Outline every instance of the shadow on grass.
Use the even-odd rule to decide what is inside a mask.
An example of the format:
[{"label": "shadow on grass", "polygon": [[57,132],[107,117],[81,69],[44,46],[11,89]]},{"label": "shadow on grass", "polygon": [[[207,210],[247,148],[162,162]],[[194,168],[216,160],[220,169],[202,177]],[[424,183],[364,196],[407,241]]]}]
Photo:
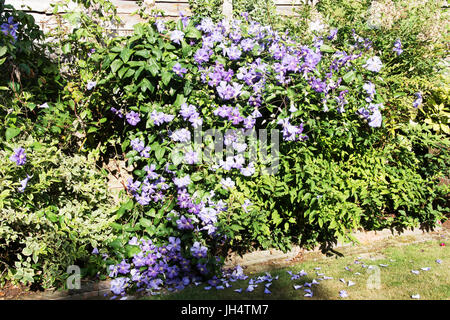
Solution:
[{"label": "shadow on grass", "polygon": [[[209,290],[205,290],[206,284],[202,284],[198,286],[190,286],[181,291],[174,293],[163,294],[146,298],[148,299],[167,300],[327,300],[335,298],[331,296],[329,291],[323,285],[317,284],[312,284],[311,287],[303,286],[295,291],[294,285],[303,285],[306,283],[311,283],[314,278],[304,276],[296,280],[291,280],[291,276],[285,271],[279,271],[271,275],[280,277],[278,280],[273,280],[271,285],[268,288],[271,293],[265,293],[265,282],[258,283],[256,288],[251,292],[245,292],[249,285],[248,283],[249,279],[242,281],[230,282],[231,287],[220,290],[213,288]],[[304,297],[307,293],[303,289],[309,289],[313,292],[313,297]],[[241,293],[235,292],[236,289],[242,289]]]}]

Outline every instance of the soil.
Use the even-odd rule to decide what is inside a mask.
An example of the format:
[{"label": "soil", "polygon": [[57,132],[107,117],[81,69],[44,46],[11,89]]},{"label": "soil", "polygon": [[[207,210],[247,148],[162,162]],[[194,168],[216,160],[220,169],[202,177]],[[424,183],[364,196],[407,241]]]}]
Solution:
[{"label": "soil", "polygon": [[6,283],[5,285],[0,288],[0,299],[15,300],[19,298],[20,297],[26,297],[24,296],[35,294],[36,292],[32,290],[30,286],[25,286],[20,284],[16,285],[10,283]]}]

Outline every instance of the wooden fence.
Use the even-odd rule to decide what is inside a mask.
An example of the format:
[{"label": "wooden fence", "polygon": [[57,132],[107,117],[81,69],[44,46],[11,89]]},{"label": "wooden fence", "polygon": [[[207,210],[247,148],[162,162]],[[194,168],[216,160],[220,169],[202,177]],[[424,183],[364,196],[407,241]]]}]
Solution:
[{"label": "wooden fence", "polygon": [[[56,25],[56,20],[52,13],[54,9],[51,5],[60,1],[58,0],[5,0],[5,4],[12,4],[16,9],[20,9],[33,15],[36,21],[44,31],[49,29]],[[134,13],[140,8],[135,0],[110,0],[117,8],[117,12],[123,23],[118,29],[120,34],[127,33],[133,29],[133,25],[141,21],[140,17]],[[144,0],[144,4],[150,13],[150,9],[156,9],[164,11],[165,15],[170,18],[178,17],[181,11],[185,15],[191,15],[188,0]],[[305,2],[313,5],[319,0],[274,0],[278,12],[282,15],[295,15],[294,9]],[[232,0],[224,0],[223,8],[217,8],[222,11],[225,16],[231,17],[232,11]],[[72,3],[68,10],[76,8],[76,4]]]}]

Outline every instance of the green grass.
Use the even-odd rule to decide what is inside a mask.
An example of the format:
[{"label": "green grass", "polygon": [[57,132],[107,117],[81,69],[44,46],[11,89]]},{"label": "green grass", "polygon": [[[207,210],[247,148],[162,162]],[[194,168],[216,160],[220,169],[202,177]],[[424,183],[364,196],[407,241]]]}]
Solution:
[{"label": "green grass", "polygon": [[[264,294],[264,283],[260,283],[253,292],[245,292],[249,280],[232,282],[232,287],[221,290],[212,289],[208,291],[204,290],[205,284],[189,287],[179,292],[148,297],[144,299],[189,300],[250,300],[254,299],[281,300],[332,300],[336,299],[349,300],[410,300],[412,295],[420,294],[420,300],[450,300],[450,254],[447,246],[439,246],[439,242],[433,241],[424,243],[405,245],[380,249],[370,253],[349,255],[339,258],[322,258],[315,261],[307,261],[283,268],[267,270],[274,278],[277,274],[280,278],[273,281],[270,287],[271,294]],[[294,291],[293,285],[308,282],[320,278],[315,272],[323,273],[333,279],[319,281],[319,285],[312,285],[313,297],[304,297],[303,288]],[[288,270],[296,273],[304,269],[308,274],[297,280],[291,280]],[[378,272],[379,286],[369,287],[372,280],[377,278]],[[347,290],[348,298],[341,298],[338,293],[342,290]],[[264,272],[249,274],[249,278],[264,275]],[[362,264],[377,266],[373,269],[363,268]],[[238,288],[244,288],[241,294],[233,291]],[[348,288],[347,284],[349,280],[356,284]],[[357,257],[361,257],[359,265],[354,263]],[[430,271],[421,271],[422,267],[430,267]],[[413,274],[410,270],[420,270],[418,275]],[[440,259],[442,264],[436,263],[436,259]],[[340,282],[340,278],[345,279],[346,283]],[[386,263],[387,267],[378,266]],[[313,269],[320,267],[320,271]],[[345,266],[351,269],[346,271]]]}]

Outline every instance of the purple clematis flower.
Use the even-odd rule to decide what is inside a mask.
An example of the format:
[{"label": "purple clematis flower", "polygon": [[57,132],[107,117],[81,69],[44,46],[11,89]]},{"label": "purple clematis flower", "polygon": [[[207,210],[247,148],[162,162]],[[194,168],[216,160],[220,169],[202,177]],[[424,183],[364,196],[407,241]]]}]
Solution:
[{"label": "purple clematis flower", "polygon": [[86,86],[87,90],[91,90],[98,84],[94,81],[89,81]]},{"label": "purple clematis flower", "polygon": [[139,114],[134,111],[129,111],[131,112],[126,113],[126,118],[128,123],[133,126],[136,126],[140,121],[141,120]]},{"label": "purple clematis flower", "polygon": [[178,220],[176,221],[178,229],[183,230],[192,230],[194,227],[191,222],[192,220],[189,218],[187,218],[183,216]]},{"label": "purple clematis flower", "polygon": [[343,298],[349,297],[348,296],[348,295],[346,291],[345,290],[341,290],[339,293],[339,296]]},{"label": "purple clematis flower", "polygon": [[211,18],[210,17],[207,17],[203,18],[200,24],[196,26],[197,29],[202,31],[206,33],[210,33],[214,31],[215,25]]},{"label": "purple clematis flower", "polygon": [[378,105],[371,105],[373,106],[368,108],[371,108],[372,114],[368,117],[369,125],[370,126],[375,128],[376,127],[380,127],[382,123],[382,116],[380,111],[378,107]]},{"label": "purple clematis flower", "polygon": [[10,160],[16,162],[17,165],[21,165],[20,166],[25,164],[27,159],[26,158],[25,149],[24,149],[21,147],[14,149],[14,154],[9,158]]},{"label": "purple clematis flower", "polygon": [[213,53],[211,49],[203,48],[199,48],[194,55],[194,60],[199,64],[209,61],[209,59],[212,54]]},{"label": "purple clematis flower", "polygon": [[330,35],[327,38],[328,40],[333,41],[336,37],[338,30],[338,28],[335,28],[330,31]]},{"label": "purple clematis flower", "polygon": [[130,144],[134,151],[140,152],[144,150],[145,146],[144,142],[143,142],[138,138],[134,138],[136,139],[131,140]]},{"label": "purple clematis flower", "polygon": [[397,39],[394,44],[393,51],[397,53],[398,57],[403,51],[402,46],[400,39]]},{"label": "purple clematis flower", "polygon": [[117,265],[117,272],[120,274],[127,274],[131,271],[130,270],[131,265],[129,264],[124,260],[123,259],[119,265]]},{"label": "purple clematis flower", "polygon": [[255,45],[256,44],[254,40],[249,38],[242,40],[240,43],[242,50],[245,52],[251,51]]},{"label": "purple clematis flower", "polygon": [[230,100],[239,96],[243,87],[243,85],[242,84],[234,83],[231,85],[227,83],[223,80],[217,88],[217,92],[222,99],[225,100]]},{"label": "purple clematis flower", "polygon": [[125,293],[125,290],[128,286],[129,279],[124,277],[120,277],[122,278],[117,278],[112,280],[110,290],[116,295],[121,295]]},{"label": "purple clematis flower", "polygon": [[172,70],[175,74],[181,77],[183,77],[183,75],[187,73],[187,69],[182,67],[180,63],[177,62],[173,67]]},{"label": "purple clematis flower", "polygon": [[23,193],[28,183],[28,182],[32,177],[27,174],[27,177],[24,179],[20,181],[21,185],[22,186],[18,188],[18,191],[21,193]]},{"label": "purple clematis flower", "polygon": [[227,189],[230,188],[228,189],[234,188],[235,184],[235,183],[231,178],[227,177],[226,179],[222,179],[221,182],[220,182],[223,187],[223,188]]},{"label": "purple clematis flower", "polygon": [[173,132],[170,137],[171,137],[172,140],[178,142],[189,142],[191,139],[191,134],[188,129],[183,128]]},{"label": "purple clematis flower", "polygon": [[416,98],[413,103],[413,107],[416,108],[417,108],[422,104],[423,100],[422,94],[420,92],[416,92],[418,93],[415,93]]},{"label": "purple clematis flower", "polygon": [[185,153],[184,159],[187,164],[195,164],[199,162],[199,156],[197,152],[193,151],[189,151]]},{"label": "purple clematis flower", "polygon": [[11,15],[7,20],[7,23],[3,23],[0,27],[0,30],[7,36],[9,35],[13,37],[16,42],[17,38],[17,32],[19,24],[20,23],[14,23],[14,19]]},{"label": "purple clematis flower", "polygon": [[371,102],[373,100],[375,93],[376,95],[375,85],[369,81],[363,85],[363,88],[369,96],[366,100],[367,102]]},{"label": "purple clematis flower", "polygon": [[193,256],[197,258],[205,258],[207,255],[207,247],[203,246],[198,242],[196,240],[190,250]]},{"label": "purple clematis flower", "polygon": [[166,29],[164,21],[160,20],[157,20],[155,23],[156,28],[159,33],[163,33]]},{"label": "purple clematis flower", "polygon": [[229,58],[231,60],[238,60],[241,56],[242,52],[241,51],[237,46],[233,45],[232,46],[226,49],[226,54]]},{"label": "purple clematis flower", "polygon": [[184,37],[184,33],[183,32],[178,30],[175,30],[170,33],[170,40],[178,44],[180,44]]},{"label": "purple clematis flower", "polygon": [[370,71],[378,73],[381,69],[383,65],[379,57],[377,56],[373,56],[367,60],[365,65],[363,65],[363,67]]},{"label": "purple clematis flower", "polygon": [[187,186],[192,183],[192,182],[189,175],[186,175],[186,176],[179,178],[174,178],[173,181],[175,185],[176,185],[178,189],[181,189]]}]

